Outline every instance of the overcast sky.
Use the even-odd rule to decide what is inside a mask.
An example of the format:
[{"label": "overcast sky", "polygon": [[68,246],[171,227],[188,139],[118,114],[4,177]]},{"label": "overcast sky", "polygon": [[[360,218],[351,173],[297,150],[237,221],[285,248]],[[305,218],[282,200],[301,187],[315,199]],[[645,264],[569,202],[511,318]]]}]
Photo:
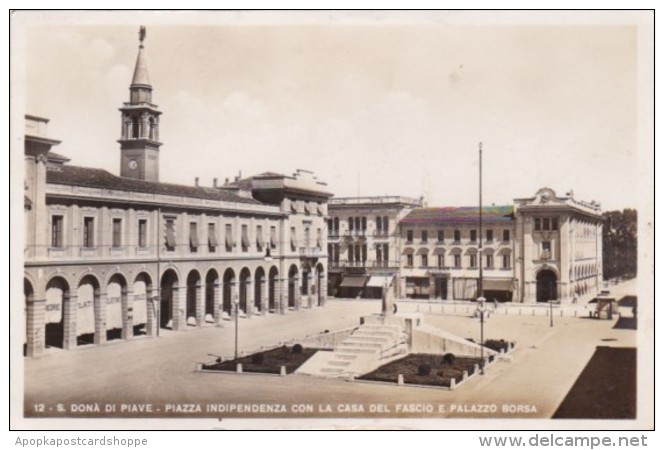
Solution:
[{"label": "overcast sky", "polygon": [[[539,187],[548,186],[562,194],[572,188],[578,199],[600,201],[605,210],[638,205],[639,153],[652,150],[637,147],[637,64],[638,34],[635,26],[614,25],[590,26],[559,22],[540,26],[470,19],[447,21],[441,11],[431,20],[403,18],[384,21],[356,13],[360,20],[326,22],[323,15],[293,24],[235,16],[196,26],[189,15],[184,25],[165,25],[149,15],[139,18],[147,27],[146,51],[154,99],[161,111],[161,181],[192,184],[196,175],[207,185],[242,172],[243,176],[270,170],[289,174],[298,168],[313,170],[336,196],[396,194],[426,198],[430,205],[475,205],[478,199],[478,142],[484,142],[484,203],[508,204],[515,198],[532,196]],[[25,30],[25,112],[50,118],[49,134],[63,143],[54,150],[71,158],[71,164],[103,168],[119,174],[120,105],[127,100],[138,47],[138,25],[135,16],[124,25],[87,25],[79,16],[77,25],[48,19]]]}]

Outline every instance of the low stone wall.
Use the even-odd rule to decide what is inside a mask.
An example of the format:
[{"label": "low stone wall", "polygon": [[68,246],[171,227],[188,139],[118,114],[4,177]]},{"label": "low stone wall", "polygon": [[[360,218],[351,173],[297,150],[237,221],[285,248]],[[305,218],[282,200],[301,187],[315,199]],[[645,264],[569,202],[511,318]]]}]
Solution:
[{"label": "low stone wall", "polygon": [[333,349],[347,339],[357,327],[333,331],[325,333],[321,333],[314,335],[308,335],[301,339],[296,339],[292,340],[292,343],[298,343],[304,347],[326,349]]}]

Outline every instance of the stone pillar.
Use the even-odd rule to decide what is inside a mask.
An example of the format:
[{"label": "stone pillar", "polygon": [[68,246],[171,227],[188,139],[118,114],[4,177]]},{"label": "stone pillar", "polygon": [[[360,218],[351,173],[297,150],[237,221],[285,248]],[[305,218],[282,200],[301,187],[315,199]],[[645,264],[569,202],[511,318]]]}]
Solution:
[{"label": "stone pillar", "polygon": [[319,303],[320,306],[325,306],[327,296],[328,288],[328,281],[325,272],[323,272],[321,277],[319,278],[319,282],[320,286],[318,286]]},{"label": "stone pillar", "polygon": [[213,284],[213,314],[216,327],[217,326],[222,326],[222,321],[223,295],[222,282],[218,281]]},{"label": "stone pillar", "polygon": [[95,292],[94,297],[94,312],[95,332],[94,341],[95,345],[101,345],[105,344],[107,340],[106,325],[106,309],[107,296],[106,292],[100,293]]},{"label": "stone pillar", "polygon": [[195,309],[196,323],[197,327],[202,327],[204,323],[205,315],[205,298],[207,287],[207,285],[201,282],[196,285],[195,298],[196,304]]},{"label": "stone pillar", "polygon": [[307,290],[306,294],[307,298],[307,304],[309,309],[313,308],[314,304],[313,300],[315,296],[312,292],[316,292],[312,274],[313,272],[311,271],[306,273],[307,279]]},{"label": "stone pillar", "polygon": [[69,298],[64,297],[63,302],[63,348],[67,350],[76,348],[77,344],[77,324],[78,302],[78,295],[70,294]]},{"label": "stone pillar", "polygon": [[450,275],[448,278],[447,276],[447,299],[452,299],[454,298],[453,283],[453,279]]},{"label": "stone pillar", "polygon": [[288,278],[282,278],[278,279],[279,287],[278,291],[280,294],[276,300],[278,305],[280,314],[285,314],[288,309],[288,288],[289,282]]},{"label": "stone pillar", "polygon": [[234,318],[235,308],[235,301],[237,298],[238,302],[238,307],[239,309],[240,289],[240,285],[239,281],[235,281],[231,283],[231,318]]},{"label": "stone pillar", "polygon": [[260,305],[261,315],[267,315],[269,311],[268,302],[269,304],[269,282],[267,277],[263,277],[260,282],[261,286]]},{"label": "stone pillar", "polygon": [[159,309],[160,305],[159,289],[152,287],[150,289],[146,289],[146,303],[147,317],[146,332],[148,337],[154,337],[158,334],[157,330],[159,326],[158,319],[160,313]]},{"label": "stone pillar", "polygon": [[44,352],[45,348],[45,309],[46,299],[28,299],[26,306],[26,356],[31,357],[38,355]]},{"label": "stone pillar", "polygon": [[186,322],[184,305],[186,305],[186,295],[187,291],[186,286],[181,287],[173,288],[172,293],[172,330],[176,331],[180,331],[186,328]]},{"label": "stone pillar", "polygon": [[295,311],[299,311],[301,307],[302,299],[301,293],[302,287],[302,277],[299,276],[295,278],[294,287],[294,307]]},{"label": "stone pillar", "polygon": [[121,293],[121,305],[123,325],[122,330],[121,338],[126,340],[133,338],[134,310],[133,312],[134,295],[133,291],[124,290],[124,287]]},{"label": "stone pillar", "polygon": [[254,312],[254,293],[252,289],[253,285],[251,278],[245,281],[246,305],[246,310],[245,312],[248,318],[252,316]]}]

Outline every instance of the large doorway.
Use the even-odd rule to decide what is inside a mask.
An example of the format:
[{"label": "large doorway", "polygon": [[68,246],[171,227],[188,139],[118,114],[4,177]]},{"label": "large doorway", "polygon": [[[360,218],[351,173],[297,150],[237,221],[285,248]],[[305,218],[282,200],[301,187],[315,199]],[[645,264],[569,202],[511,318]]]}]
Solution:
[{"label": "large doorway", "polygon": [[278,275],[278,271],[276,267],[271,267],[269,274],[268,300],[268,310],[271,312],[277,312],[276,301]]},{"label": "large doorway", "polygon": [[537,295],[536,293],[537,302],[546,302],[550,300],[557,300],[557,276],[553,271],[546,269],[540,271],[537,275]]},{"label": "large doorway", "polygon": [[46,299],[45,310],[45,344],[46,348],[53,347],[64,348],[64,306],[65,302],[70,302],[70,292],[68,283],[63,278],[55,277],[48,282],[45,295]]}]

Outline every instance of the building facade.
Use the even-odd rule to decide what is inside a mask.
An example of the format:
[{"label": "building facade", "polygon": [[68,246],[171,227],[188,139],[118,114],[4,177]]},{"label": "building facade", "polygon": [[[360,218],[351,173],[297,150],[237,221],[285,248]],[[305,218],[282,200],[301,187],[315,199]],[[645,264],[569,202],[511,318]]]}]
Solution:
[{"label": "building facade", "polygon": [[68,158],[51,151],[60,142],[49,138],[46,130],[48,119],[26,116],[25,157],[25,220],[26,228],[24,286],[26,321],[25,351],[28,356],[38,355],[50,347],[70,349],[83,345],[102,345],[109,340],[158,335],[160,329],[178,330],[220,324],[236,312],[241,317],[298,310],[325,305],[327,275],[327,186],[310,172],[298,169],[292,176],[270,172],[209,187],[171,184],[159,181],[159,111],[152,98],[142,35],[128,102],[120,108],[122,124],[120,140],[120,177],[104,170],[70,165]]},{"label": "building facade", "polygon": [[[403,298],[454,300],[475,300],[481,294],[489,300],[530,303],[550,301],[571,302],[580,299],[588,299],[597,294],[602,283],[602,220],[600,204],[575,200],[571,193],[559,197],[550,188],[542,188],[533,197],[516,199],[513,205],[482,207],[482,227],[479,207],[423,207],[417,202],[392,203],[391,207],[394,230],[390,230],[389,246],[389,267],[385,274],[395,281],[396,296]],[[380,214],[362,199],[333,199],[330,204],[330,218],[335,222],[327,226],[332,232],[328,248],[330,272],[330,295],[374,297],[375,293],[366,288],[371,282],[371,270],[379,260],[379,241],[369,239],[374,233],[370,226]],[[364,226],[364,215],[369,226]],[[338,239],[339,251],[334,246]]]},{"label": "building facade", "polygon": [[374,197],[334,198],[329,200],[328,241],[329,294],[334,296],[349,297],[381,298],[383,288],[385,284],[391,285],[400,268],[399,255],[399,239],[398,222],[414,208],[421,206],[421,200],[398,196],[376,196]]}]

